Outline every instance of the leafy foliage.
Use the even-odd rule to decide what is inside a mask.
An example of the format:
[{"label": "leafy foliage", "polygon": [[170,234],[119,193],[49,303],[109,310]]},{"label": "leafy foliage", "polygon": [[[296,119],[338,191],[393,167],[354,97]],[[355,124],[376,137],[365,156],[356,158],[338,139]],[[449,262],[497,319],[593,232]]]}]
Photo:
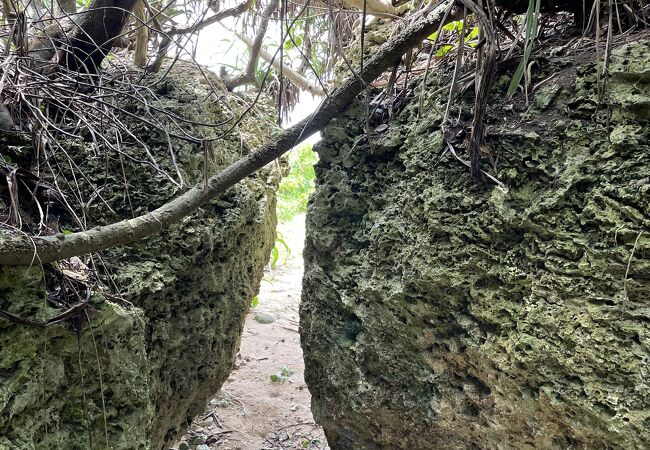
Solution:
[{"label": "leafy foliage", "polygon": [[78,9],[86,9],[90,6],[91,2],[91,0],[76,0],[76,4]]},{"label": "leafy foliage", "polygon": [[275,241],[275,245],[272,250],[271,255],[271,259],[270,264],[272,269],[275,269],[280,258],[280,254],[281,248],[284,249],[285,256],[284,261],[285,264],[291,253],[291,251],[282,234],[278,230]]},{"label": "leafy foliage", "polygon": [[286,366],[283,366],[277,373],[270,375],[270,380],[275,383],[283,383],[287,381],[290,376],[295,372]]},{"label": "leafy foliage", "polygon": [[[457,20],[449,23],[442,27],[441,33],[453,34],[454,35],[459,36],[465,24],[465,20]],[[441,44],[435,53],[436,58],[442,58],[459,45],[459,38],[456,38],[453,43]],[[470,31],[466,33],[465,44],[474,47],[478,44],[479,26],[474,26]],[[439,33],[437,31],[428,36],[428,39],[435,43]]]},{"label": "leafy foliage", "polygon": [[[538,24],[541,1],[539,0],[529,0],[529,4],[526,16],[525,41],[525,50],[522,58],[514,74],[508,89],[508,95],[511,96],[515,93],[525,73],[533,48],[538,29]],[[527,86],[529,80],[525,80]]]},{"label": "leafy foliage", "polygon": [[310,144],[306,144],[295,149],[289,156],[290,171],[282,181],[278,193],[278,204],[277,209],[278,219],[282,222],[288,222],[295,216],[306,211],[309,195],[314,189],[315,172],[313,167],[318,159]]},{"label": "leafy foliage", "polygon": [[320,446],[321,442],[319,439],[305,439],[301,444],[301,448],[309,448],[313,446],[318,447]]}]

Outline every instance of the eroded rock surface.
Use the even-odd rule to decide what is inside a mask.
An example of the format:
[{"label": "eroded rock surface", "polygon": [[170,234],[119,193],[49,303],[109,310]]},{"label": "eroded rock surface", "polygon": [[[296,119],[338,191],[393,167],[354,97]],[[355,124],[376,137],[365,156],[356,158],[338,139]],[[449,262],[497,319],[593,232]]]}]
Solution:
[{"label": "eroded rock surface", "polygon": [[[484,166],[508,187],[504,191],[488,181],[475,183],[461,164],[444,148],[440,128],[447,94],[427,95],[422,119],[417,118],[418,98],[412,99],[384,131],[373,136],[369,146],[363,128],[364,107],[358,104],[327,127],[318,146],[317,187],[309,208],[301,323],[307,382],[313,397],[314,418],[325,428],[332,449],[483,449],[650,448],[650,169],[650,39],[643,33],[614,48],[607,99],[610,107],[599,107],[593,54],[554,59],[548,52],[533,84],[559,73],[535,89],[529,109],[520,95],[512,102],[504,102],[509,77],[498,80],[489,111],[488,146],[496,170]],[[472,92],[458,101],[452,118],[462,106],[462,119],[471,122]],[[427,92],[434,92],[451,79],[448,70],[434,73]]]},{"label": "eroded rock surface", "polygon": [[[192,216],[159,235],[132,246],[107,251],[98,265],[103,288],[96,287],[80,334],[66,324],[44,330],[0,321],[0,449],[157,449],[166,448],[219,389],[231,369],[237,351],[244,318],[255,295],[274,240],[276,172],[264,170],[242,182]],[[81,192],[88,193],[87,181],[103,186],[102,201],[94,201],[87,212],[90,223],[109,223],[127,217],[153,209],[178,194],[169,180],[151,167],[111,155],[107,171],[105,155],[95,155],[84,143],[70,143],[68,150],[89,178],[79,180]],[[243,110],[242,103],[225,93],[220,100],[211,95],[198,72],[184,65],[156,88],[161,100],[149,106],[165,106],[187,121],[175,120],[194,136],[212,136],[215,130],[205,129],[198,122],[222,122]],[[45,320],[61,311],[47,306],[42,269],[6,268],[0,270],[0,309],[35,320]],[[261,117],[248,117],[242,124],[241,135],[215,142],[214,171],[258,145],[273,127],[265,126]],[[181,174],[189,187],[202,179],[204,155],[199,145],[175,139],[174,149]],[[132,132],[147,143],[164,168],[174,175],[164,134],[134,122]],[[124,150],[136,159],[146,160],[143,149],[133,144]],[[130,205],[125,196],[121,163],[128,183]],[[132,114],[143,114],[138,105],[124,105]],[[270,109],[260,105],[256,113],[272,114]],[[179,128],[167,124],[176,134]]]}]

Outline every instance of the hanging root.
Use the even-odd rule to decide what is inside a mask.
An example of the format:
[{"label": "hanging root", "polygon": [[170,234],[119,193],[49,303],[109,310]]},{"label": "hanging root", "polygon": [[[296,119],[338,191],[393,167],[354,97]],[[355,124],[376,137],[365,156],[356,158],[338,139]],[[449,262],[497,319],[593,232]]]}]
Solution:
[{"label": "hanging root", "polygon": [[[464,5],[477,16],[482,31],[485,35],[485,43],[480,50],[481,53],[477,63],[476,79],[475,83],[476,91],[473,122],[468,151],[472,176],[478,179],[481,175],[480,164],[480,154],[485,138],[485,119],[489,96],[495,79],[497,56],[497,41],[493,22],[486,14],[484,10],[471,0],[461,0]],[[489,3],[486,9],[490,10],[492,7]]]}]

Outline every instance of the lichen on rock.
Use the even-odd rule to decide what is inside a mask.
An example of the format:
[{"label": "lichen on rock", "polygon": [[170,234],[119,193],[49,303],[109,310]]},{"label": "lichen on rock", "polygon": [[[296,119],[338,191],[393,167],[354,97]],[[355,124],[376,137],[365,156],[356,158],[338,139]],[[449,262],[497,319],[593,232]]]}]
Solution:
[{"label": "lichen on rock", "polygon": [[[81,328],[62,323],[43,330],[0,320],[0,448],[23,449],[166,449],[204,408],[208,399],[217,392],[232,368],[249,303],[256,294],[275,236],[275,192],[279,181],[277,170],[266,169],[245,180],[176,225],[158,235],[129,246],[110,249],[95,259],[98,281],[86,313],[80,319]],[[88,202],[86,216],[89,226],[110,223],[149,211],[178,195],[179,191],[159,169],[137,162],[146,160],[143,147],[132,141],[122,143],[126,157],[94,155],[91,143],[68,142],[65,149],[86,175],[78,179],[80,194],[89,195],[102,185],[97,201]],[[241,100],[221,88],[216,77],[210,77],[211,84],[223,90],[219,99],[212,95],[200,73],[182,61],[157,88],[158,103],[148,105],[163,108],[176,114],[176,124],[163,124],[178,133],[177,123],[190,135],[211,137],[215,130],[200,124],[205,122],[222,123],[245,110]],[[46,320],[61,311],[48,305],[43,270],[35,267],[0,268],[0,309],[35,320]],[[264,117],[244,117],[239,133],[214,142],[212,174],[266,140],[276,128],[261,125],[266,118],[273,120],[272,108],[261,102],[254,113]],[[187,188],[201,181],[204,173],[204,154],[200,144],[173,138],[177,168]],[[176,176],[164,133],[134,119],[131,130],[159,160],[161,169]],[[125,112],[135,115],[142,113],[143,103],[124,101]],[[74,221],[62,217],[62,227],[74,229]]]},{"label": "lichen on rock", "polygon": [[[316,189],[308,209],[301,329],[308,385],[313,396],[312,408],[333,449],[574,448],[645,448],[650,446],[650,311],[646,303],[650,295],[650,125],[648,115],[650,45],[645,34],[614,47],[606,96],[609,105],[600,105],[594,59],[577,55],[571,65],[547,53],[539,81],[558,73],[534,91],[528,108],[519,94],[511,107],[503,108],[508,80],[503,76],[496,84],[488,115],[488,142],[494,168],[484,167],[508,187],[503,190],[488,180],[478,183],[445,148],[440,131],[447,95],[434,94],[450,77],[442,70],[430,76],[423,117],[419,118],[417,94],[384,130],[365,140],[363,103],[358,102],[326,128],[319,144]],[[466,92],[454,106],[465,122],[471,121],[472,94]]]}]

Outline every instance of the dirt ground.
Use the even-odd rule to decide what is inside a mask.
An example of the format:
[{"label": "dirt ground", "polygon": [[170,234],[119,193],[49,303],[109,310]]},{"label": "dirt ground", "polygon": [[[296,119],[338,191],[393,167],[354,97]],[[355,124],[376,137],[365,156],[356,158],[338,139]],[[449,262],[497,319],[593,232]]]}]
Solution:
[{"label": "dirt ground", "polygon": [[[182,450],[193,449],[202,450],[215,449],[232,450],[315,449],[324,450],[329,449],[321,428],[314,423],[310,408],[311,397],[303,378],[304,368],[298,331],[299,307],[303,268],[302,251],[305,233],[304,225],[305,215],[299,215],[290,222],[278,225],[279,234],[290,248],[289,257],[280,244],[280,257],[275,270],[267,271],[261,286],[258,305],[248,314],[234,370],[218,395],[211,400],[207,411],[196,419],[187,434],[174,448]],[[274,323],[262,324],[257,320],[272,319],[267,315],[273,315]]]}]

